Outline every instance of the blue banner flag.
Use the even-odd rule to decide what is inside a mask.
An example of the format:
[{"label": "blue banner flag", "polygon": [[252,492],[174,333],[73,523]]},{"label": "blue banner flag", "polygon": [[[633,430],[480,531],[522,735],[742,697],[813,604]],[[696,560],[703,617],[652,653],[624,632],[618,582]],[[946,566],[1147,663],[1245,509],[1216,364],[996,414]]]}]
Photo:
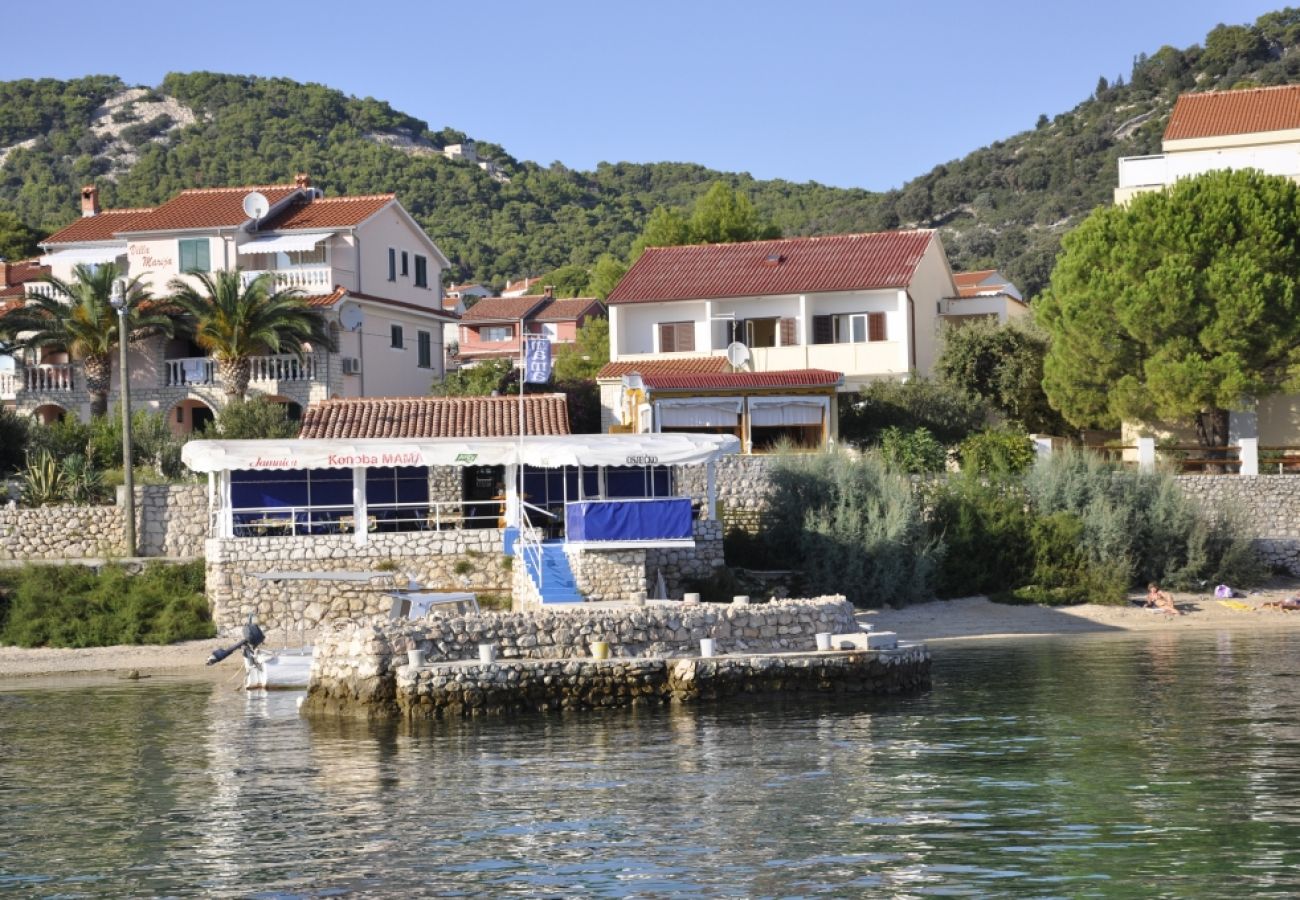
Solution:
[{"label": "blue banner flag", "polygon": [[550,380],[552,366],[551,343],[547,337],[529,337],[526,342],[524,382],[528,383],[543,384]]}]

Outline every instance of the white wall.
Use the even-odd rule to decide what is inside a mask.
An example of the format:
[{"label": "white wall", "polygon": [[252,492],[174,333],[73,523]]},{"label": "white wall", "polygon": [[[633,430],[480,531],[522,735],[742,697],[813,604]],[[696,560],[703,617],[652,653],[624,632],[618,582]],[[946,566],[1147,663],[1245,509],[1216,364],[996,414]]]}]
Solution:
[{"label": "white wall", "polygon": [[[361,361],[361,376],[343,376],[343,396],[427,396],[435,380],[441,380],[444,371],[443,328],[441,322],[427,319],[414,312],[407,313],[378,304],[360,301],[364,311],[364,322],[358,332],[341,332],[340,337],[340,356],[353,356]],[[418,336],[419,331],[429,332],[431,341],[431,369],[418,368]],[[403,349],[391,348],[391,327],[394,323],[403,327]]]},{"label": "white wall", "polygon": [[[393,205],[384,209],[357,229],[361,257],[360,292],[416,304],[430,309],[441,310],[441,266],[426,236],[412,225]],[[428,287],[415,287],[415,258],[418,253],[428,259]],[[397,273],[394,281],[388,281],[388,250],[391,246],[397,251]],[[402,276],[400,256],[404,249],[409,255],[408,275]]]},{"label": "white wall", "polygon": [[[697,348],[707,347],[708,335],[707,303],[703,301],[684,301],[669,303],[648,303],[620,304],[615,307],[618,311],[615,318],[611,319],[611,335],[617,324],[617,335],[610,339],[617,342],[617,355],[659,353],[657,324],[664,322],[691,321],[695,323],[695,343]],[[702,351],[698,349],[691,355],[701,355]]]},{"label": "white wall", "polygon": [[905,308],[905,296],[910,295],[914,309],[915,349],[914,368],[923,375],[930,375],[937,357],[940,301],[958,295],[940,238],[937,233],[933,237],[917,268],[903,300]]}]

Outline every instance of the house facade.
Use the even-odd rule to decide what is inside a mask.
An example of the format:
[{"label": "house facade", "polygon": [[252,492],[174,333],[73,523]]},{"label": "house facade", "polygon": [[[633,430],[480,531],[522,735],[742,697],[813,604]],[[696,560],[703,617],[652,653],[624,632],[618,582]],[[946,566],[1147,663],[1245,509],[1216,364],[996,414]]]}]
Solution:
[{"label": "house facade", "polygon": [[943,309],[945,322],[958,325],[981,320],[993,320],[1003,325],[1014,319],[1029,315],[1030,309],[1018,288],[1005,276],[997,270],[988,269],[969,272],[955,273],[953,277],[957,292],[956,296],[945,301]]},{"label": "house facade", "polygon": [[938,351],[939,329],[947,304],[959,297],[941,241],[936,231],[920,230],[647,249],[609,296],[610,362],[599,375],[605,429],[651,431],[708,429],[737,435],[746,453],[762,450],[783,439],[817,447],[836,439],[837,397],[881,378],[901,378],[931,371]]},{"label": "house facade", "polygon": [[[1300,181],[1300,84],[1276,87],[1184,94],[1177,99],[1162,139],[1162,154],[1120,158],[1115,203],[1124,204],[1137,194],[1161,190],[1181,179],[1217,170],[1250,168]],[[1278,394],[1250,403],[1249,408],[1230,413],[1230,444],[1242,438],[1257,438],[1263,448],[1300,445],[1300,394]],[[1170,426],[1161,434],[1184,443],[1197,443],[1192,430]],[[1125,424],[1126,440],[1138,433],[1137,425]]]},{"label": "house facade", "polygon": [[544,294],[515,297],[494,297],[480,299],[463,314],[459,323],[458,358],[460,366],[470,365],[486,359],[509,358],[517,362],[521,355],[520,326],[528,336],[545,336],[553,345],[553,349],[576,342],[577,331],[587,320],[604,314],[604,307],[597,298],[556,299],[548,292]]},{"label": "house facade", "polygon": [[[95,187],[82,189],[82,217],[44,240],[42,261],[56,278],[71,280],[76,265],[116,263],[130,279],[137,277],[155,298],[166,298],[173,277],[196,280],[192,273],[239,269],[246,282],[266,272],[277,287],[298,289],[307,304],[323,314],[337,343],[337,351],[317,348],[303,358],[269,354],[253,357],[250,390],[286,404],[296,413],[314,401],[335,397],[402,396],[425,393],[444,373],[443,325],[456,317],[442,308],[441,273],[449,263],[392,194],[327,198],[303,175],[290,185],[186,190],[154,209],[100,210]],[[128,367],[133,404],[166,413],[175,432],[186,433],[208,421],[226,400],[214,361],[187,338],[153,339],[129,348]],[[47,421],[69,413],[85,419],[90,403],[80,365],[55,348],[22,354],[9,378],[0,378],[0,402]],[[110,403],[116,402],[121,374],[115,365]],[[51,290],[47,284],[28,281],[27,294]]]}]

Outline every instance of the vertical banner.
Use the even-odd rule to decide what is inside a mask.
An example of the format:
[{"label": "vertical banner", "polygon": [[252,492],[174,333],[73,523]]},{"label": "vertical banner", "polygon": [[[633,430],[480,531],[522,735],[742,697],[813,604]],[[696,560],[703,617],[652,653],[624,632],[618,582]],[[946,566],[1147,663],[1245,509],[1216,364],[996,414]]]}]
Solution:
[{"label": "vertical banner", "polygon": [[550,380],[552,367],[551,344],[547,337],[528,337],[525,358],[524,380],[526,383],[543,384]]}]

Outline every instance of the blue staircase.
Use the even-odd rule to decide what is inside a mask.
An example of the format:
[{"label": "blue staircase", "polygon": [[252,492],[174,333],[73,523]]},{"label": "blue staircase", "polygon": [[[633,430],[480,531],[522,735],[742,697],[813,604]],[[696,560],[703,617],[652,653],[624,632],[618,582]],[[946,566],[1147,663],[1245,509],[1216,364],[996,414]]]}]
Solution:
[{"label": "blue staircase", "polygon": [[[579,591],[561,541],[542,543],[540,590],[543,603],[564,603],[583,602],[584,598]],[[527,573],[535,585],[539,583],[538,573],[535,567],[535,559],[529,554],[521,554]]]}]

